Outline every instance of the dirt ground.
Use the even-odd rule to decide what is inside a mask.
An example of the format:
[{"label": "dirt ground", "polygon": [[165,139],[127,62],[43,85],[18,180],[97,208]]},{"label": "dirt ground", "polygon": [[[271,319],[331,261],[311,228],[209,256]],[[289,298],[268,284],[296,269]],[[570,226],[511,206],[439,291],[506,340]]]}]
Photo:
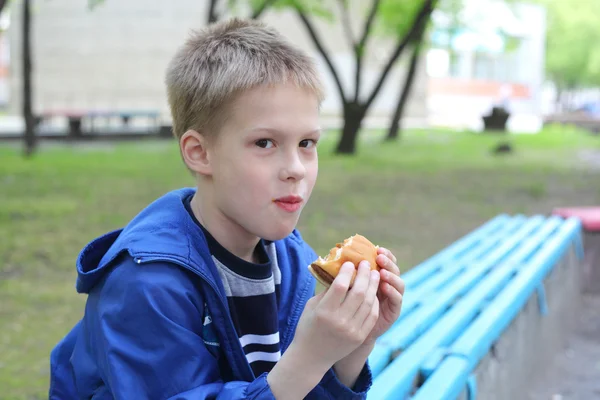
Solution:
[{"label": "dirt ground", "polygon": [[562,352],[556,354],[553,364],[547,369],[547,374],[536,382],[528,397],[529,400],[600,400],[600,295],[587,294],[583,299],[577,326],[573,327],[573,332],[569,337],[566,345]]}]

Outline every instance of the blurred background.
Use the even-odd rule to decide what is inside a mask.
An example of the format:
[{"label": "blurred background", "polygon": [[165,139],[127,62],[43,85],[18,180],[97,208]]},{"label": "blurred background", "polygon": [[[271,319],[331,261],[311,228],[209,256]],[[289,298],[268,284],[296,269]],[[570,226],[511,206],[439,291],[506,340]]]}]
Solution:
[{"label": "blurred background", "polygon": [[[81,247],[97,236],[126,224],[139,210],[168,190],[194,184],[180,159],[177,144],[172,137],[164,84],[165,66],[190,31],[232,16],[262,19],[316,58],[329,92],[321,113],[325,136],[320,145],[320,177],[299,226],[306,240],[323,256],[338,240],[358,232],[394,251],[404,272],[500,213],[548,214],[556,207],[600,204],[600,59],[599,0],[336,0],[183,0],[175,1],[0,0],[0,399],[47,399],[49,352],[82,315],[85,297],[75,292],[75,262]],[[600,361],[578,352],[572,364],[600,376]],[[541,382],[539,395],[562,393],[561,383]],[[600,350],[600,327],[590,335],[589,346]]]}]

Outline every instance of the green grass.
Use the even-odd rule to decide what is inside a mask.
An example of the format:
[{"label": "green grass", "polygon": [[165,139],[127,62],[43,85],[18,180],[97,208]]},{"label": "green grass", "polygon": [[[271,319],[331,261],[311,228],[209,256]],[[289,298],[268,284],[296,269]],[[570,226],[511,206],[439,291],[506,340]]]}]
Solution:
[{"label": "green grass", "polygon": [[[332,244],[358,231],[394,251],[403,270],[408,269],[499,213],[548,213],[556,206],[600,203],[600,173],[579,159],[580,151],[600,151],[600,139],[567,129],[552,129],[537,135],[514,135],[509,138],[516,148],[515,154],[502,157],[491,156],[490,149],[503,138],[470,133],[411,131],[397,143],[381,144],[379,132],[365,132],[356,157],[332,157],[334,138],[330,133],[320,145],[320,179],[299,225],[305,239],[323,256]],[[80,317],[86,297],[75,294],[75,261],[81,247],[94,237],[124,224],[149,202],[169,190],[193,183],[180,161],[174,142],[153,142],[139,144],[62,146],[45,145],[33,159],[24,160],[15,146],[0,146],[0,327],[0,399],[47,398],[49,351]]]}]

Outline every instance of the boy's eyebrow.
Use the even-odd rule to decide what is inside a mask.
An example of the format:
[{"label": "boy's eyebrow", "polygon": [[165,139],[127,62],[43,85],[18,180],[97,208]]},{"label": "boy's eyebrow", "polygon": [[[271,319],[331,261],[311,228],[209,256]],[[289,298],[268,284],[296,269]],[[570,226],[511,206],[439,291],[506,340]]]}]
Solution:
[{"label": "boy's eyebrow", "polygon": [[[256,127],[251,129],[247,132],[253,133],[258,132],[264,132],[273,134],[278,135],[282,135],[284,132],[280,130],[274,128],[262,127]],[[320,127],[314,129],[307,132],[303,133],[303,135],[320,134],[322,133],[323,129]]]}]

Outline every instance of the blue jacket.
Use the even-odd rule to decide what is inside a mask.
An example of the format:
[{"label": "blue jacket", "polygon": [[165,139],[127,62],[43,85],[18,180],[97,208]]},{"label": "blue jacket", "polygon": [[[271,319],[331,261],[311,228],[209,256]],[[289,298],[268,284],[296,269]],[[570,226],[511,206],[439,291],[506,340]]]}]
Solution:
[{"label": "blue jacket", "polygon": [[[210,256],[205,238],[184,207],[183,198],[194,190],[185,188],[168,193],[148,206],[124,228],[111,232],[92,241],[80,253],[77,263],[78,276],[76,286],[78,293],[88,293],[84,316],[53,350],[50,357],[51,375],[49,395],[51,400],[86,399],[170,399],[174,400],[209,399],[275,399],[264,375],[255,377],[246,359],[229,314],[226,298],[217,270]],[[297,323],[307,301],[314,294],[315,281],[305,267],[317,256],[295,230],[289,237],[275,243],[282,276],[279,315],[282,352],[288,347],[293,337]],[[363,399],[373,380],[369,368],[366,364],[353,390],[343,386],[331,368],[307,398],[312,399]]]}]

